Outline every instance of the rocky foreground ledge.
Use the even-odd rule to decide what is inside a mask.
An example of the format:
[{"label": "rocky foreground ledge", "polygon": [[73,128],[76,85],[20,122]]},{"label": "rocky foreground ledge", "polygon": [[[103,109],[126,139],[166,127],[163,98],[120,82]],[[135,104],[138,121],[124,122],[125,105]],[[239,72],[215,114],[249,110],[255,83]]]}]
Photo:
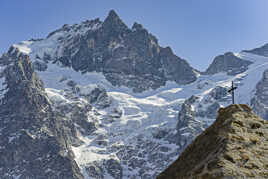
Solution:
[{"label": "rocky foreground ledge", "polygon": [[260,118],[254,114],[249,106],[242,104],[237,105],[231,105],[225,108],[220,108],[218,112],[218,116],[215,122],[193,141],[185,150],[176,161],[157,177],[159,179],[174,179],[195,178],[199,179],[226,178],[268,178],[268,122]]}]

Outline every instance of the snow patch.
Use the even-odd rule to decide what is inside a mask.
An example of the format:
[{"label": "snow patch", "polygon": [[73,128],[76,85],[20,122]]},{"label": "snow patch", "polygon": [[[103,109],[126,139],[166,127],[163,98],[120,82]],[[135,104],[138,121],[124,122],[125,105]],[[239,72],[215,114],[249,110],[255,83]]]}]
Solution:
[{"label": "snow patch", "polygon": [[66,99],[62,94],[61,96],[61,91],[59,90],[54,89],[50,88],[46,88],[46,92],[50,100],[56,103],[70,103],[70,101]]},{"label": "snow patch", "polygon": [[22,174],[13,176],[14,179],[20,179],[21,175]]},{"label": "snow patch", "polygon": [[30,45],[33,43],[29,41],[23,41],[17,44],[14,44],[13,47],[17,48],[19,51],[25,54],[29,55],[31,52],[32,51],[30,47],[29,49],[29,45]]},{"label": "snow patch", "polygon": [[[185,85],[179,85],[174,82],[167,81],[166,85],[154,90],[150,89],[141,93],[133,93],[131,88],[123,87],[114,87],[107,81],[102,73],[93,72],[87,73],[76,72],[72,68],[62,67],[58,64],[54,64],[49,60],[47,71],[37,72],[43,82],[44,82],[49,99],[53,102],[58,103],[69,103],[73,102],[64,97],[64,89],[71,88],[70,82],[80,89],[80,95],[88,95],[98,86],[104,87],[111,99],[112,103],[110,107],[104,109],[98,110],[98,116],[96,116],[99,126],[97,130],[90,136],[79,136],[84,144],[78,147],[72,147],[76,161],[81,169],[85,177],[89,179],[84,168],[92,162],[100,162],[112,158],[118,160],[115,152],[109,152],[109,147],[117,145],[135,145],[136,140],[139,135],[151,141],[156,141],[153,137],[153,133],[161,129],[165,129],[168,131],[176,131],[177,118],[180,107],[184,101],[193,95],[199,97],[198,101],[190,107],[193,111],[197,109],[205,110],[213,101],[203,104],[201,108],[198,105],[209,99],[209,94],[216,86],[227,87],[231,87],[231,81],[235,81],[235,85],[239,85],[235,96],[237,103],[243,103],[250,104],[250,101],[254,95],[254,90],[258,81],[262,78],[263,71],[268,69],[268,58],[246,53],[237,53],[236,56],[254,63],[248,66],[248,70],[240,74],[233,76],[229,76],[225,73],[219,73],[212,75],[203,75],[197,74],[197,80],[191,84]],[[76,26],[70,26],[71,31],[60,31],[56,32],[48,38],[40,41],[26,41],[13,45],[22,52],[28,54],[33,62],[47,55],[53,58],[61,57],[63,51],[63,47],[61,43],[61,39],[69,34],[71,38],[76,35],[82,35],[88,32],[88,30],[95,30],[101,27],[101,24],[95,24],[81,30],[74,31]],[[138,170],[134,170],[130,171],[124,164],[124,176],[131,176],[138,174]],[[210,125],[215,119],[209,119],[205,117],[199,117],[194,120],[202,121]],[[177,149],[176,145],[167,144],[167,142],[159,140],[159,144],[172,148],[171,152]],[[103,142],[107,145],[97,145],[96,140],[99,135],[104,136]],[[119,109],[122,113],[121,117],[116,118],[114,114],[115,109]],[[119,43],[115,43],[111,45],[112,50],[123,46]],[[0,77],[0,89],[2,89],[4,80]],[[228,101],[219,103],[223,106],[229,105]],[[187,137],[191,134],[186,132],[182,134]],[[91,112],[94,113],[94,106]],[[11,141],[15,138],[8,138]],[[177,157],[178,156],[174,156],[174,161]],[[182,127],[181,131],[185,130]]]}]

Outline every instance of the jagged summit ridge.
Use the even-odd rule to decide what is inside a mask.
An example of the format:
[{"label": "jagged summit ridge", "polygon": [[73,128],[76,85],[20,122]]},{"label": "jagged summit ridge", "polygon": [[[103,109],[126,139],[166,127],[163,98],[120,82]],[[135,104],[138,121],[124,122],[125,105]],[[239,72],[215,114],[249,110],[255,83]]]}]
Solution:
[{"label": "jagged summit ridge", "polygon": [[116,10],[113,10],[113,9],[109,11],[107,19],[108,18],[119,18],[118,14],[114,11]]},{"label": "jagged summit ridge", "polygon": [[242,59],[231,52],[228,52],[223,55],[216,56],[213,61],[209,66],[207,70],[203,73],[206,74],[211,75],[222,72],[227,72],[228,75],[234,75],[245,72],[248,68],[249,65],[253,63],[252,62],[247,60]]},{"label": "jagged summit ridge", "polygon": [[48,63],[55,63],[63,67],[70,67],[76,71],[84,73],[96,71],[103,74],[108,81],[114,86],[124,86],[130,88],[136,93],[152,89],[156,89],[165,85],[167,81],[173,81],[179,84],[187,84],[195,81],[198,75],[197,70],[193,69],[185,60],[180,58],[174,54],[170,48],[162,48],[158,43],[157,38],[150,33],[138,23],[134,23],[132,29],[128,28],[116,13],[112,10],[103,22],[98,19],[82,22],[81,24],[69,25],[65,25],[61,28],[49,34],[47,38],[42,40],[22,42],[13,46],[24,52],[29,54],[37,70],[45,71]]},{"label": "jagged summit ridge", "polygon": [[175,162],[157,177],[160,179],[176,178],[180,179],[187,178],[268,178],[268,169],[267,165],[268,161],[268,144],[267,140],[268,128],[268,122],[258,117],[254,114],[249,106],[240,104],[242,105],[231,105],[225,108],[221,108],[215,122],[200,135],[189,145]]},{"label": "jagged summit ridge", "polygon": [[108,14],[108,15],[104,21],[104,23],[108,22],[112,22],[110,23],[114,22],[115,24],[119,24],[125,26],[127,29],[127,27],[120,18],[119,15],[114,11],[116,10],[110,10]]}]

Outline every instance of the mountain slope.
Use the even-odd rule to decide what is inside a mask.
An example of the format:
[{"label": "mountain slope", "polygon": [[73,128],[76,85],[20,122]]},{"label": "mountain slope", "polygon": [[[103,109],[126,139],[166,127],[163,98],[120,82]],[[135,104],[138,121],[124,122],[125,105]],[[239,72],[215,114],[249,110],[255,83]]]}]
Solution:
[{"label": "mountain slope", "polygon": [[200,178],[268,178],[268,147],[267,137],[268,131],[268,122],[256,116],[247,105],[232,105],[225,108],[221,108],[216,121],[193,141],[184,151],[176,161],[162,173],[159,175],[158,179],[167,179]]},{"label": "mountain slope", "polygon": [[37,70],[42,71],[47,70],[47,63],[50,62],[60,64],[65,67],[70,67],[75,70],[83,73],[96,71],[102,73],[109,82],[114,86],[125,86],[131,88],[135,92],[140,92],[151,89],[155,89],[165,85],[167,81],[174,81],[179,84],[187,84],[195,81],[198,74],[186,61],[176,56],[169,47],[165,48],[160,47],[157,39],[139,24],[135,23],[131,29],[126,26],[116,13],[112,10],[103,22],[98,19],[87,21],[77,24],[71,26],[65,25],[61,28],[49,34],[47,38],[43,39],[26,41],[14,46],[29,54],[32,60],[36,61],[34,64]]},{"label": "mountain slope", "polygon": [[247,60],[242,59],[235,55],[231,52],[228,52],[223,55],[220,55],[216,57],[205,72],[204,74],[212,75],[220,72],[227,72],[227,74],[231,75],[235,75],[243,72],[247,70],[249,65],[253,63],[252,62]]},{"label": "mountain slope", "polygon": [[[44,90],[38,90],[37,97],[41,92],[46,97],[49,104],[45,112],[52,116],[50,126],[55,123],[65,130],[59,133],[64,137],[60,139],[61,143],[68,143],[68,147],[73,153],[73,158],[84,178],[154,178],[169,165],[173,162],[189,143],[215,120],[218,108],[231,104],[231,97],[228,91],[233,80],[238,88],[235,94],[236,102],[250,104],[253,98],[261,98],[265,92],[265,85],[260,85],[259,91],[255,89],[264,72],[268,67],[268,58],[261,56],[243,52],[226,55],[224,59],[220,58],[219,64],[225,64],[224,69],[218,70],[217,65],[211,67],[213,74],[199,74],[186,62],[173,54],[171,48],[163,48],[158,45],[156,38],[139,24],[135,23],[131,29],[126,26],[114,11],[111,11],[108,16],[103,22],[98,19],[87,21],[74,25],[65,25],[61,28],[49,34],[47,38],[25,41],[13,45],[6,55],[2,56],[3,65],[0,65],[0,73],[7,68],[3,63],[8,63],[10,59],[18,59],[17,52],[28,54],[33,65],[36,74],[44,84]],[[0,100],[7,94],[5,76],[0,75]],[[26,84],[24,91],[27,96],[36,96],[36,90],[29,89]],[[38,97],[32,104],[34,105],[43,99]],[[24,111],[24,105],[17,105],[19,110]],[[9,97],[15,101],[21,98],[12,98],[10,94]],[[9,132],[5,132],[3,136],[9,136]],[[57,138],[58,134],[53,133],[53,137]],[[38,125],[43,126],[42,119]],[[246,67],[240,61],[247,63]],[[260,105],[264,110],[266,105]],[[7,122],[2,125],[9,126]],[[36,131],[42,131],[39,127]],[[10,108],[11,113],[14,107]],[[5,170],[4,174],[9,174]],[[16,89],[16,85],[12,86]]]},{"label": "mountain slope", "polygon": [[73,153],[70,148],[67,138],[67,134],[62,127],[59,117],[52,112],[51,107],[42,82],[33,70],[28,56],[16,51],[12,55],[4,54],[0,61],[2,67],[5,66],[5,69],[1,72],[5,79],[6,92],[1,100],[0,113],[0,156],[1,160],[0,165],[0,174],[2,179],[21,178],[53,178],[80,179],[84,178],[81,174],[79,169],[73,158]]}]

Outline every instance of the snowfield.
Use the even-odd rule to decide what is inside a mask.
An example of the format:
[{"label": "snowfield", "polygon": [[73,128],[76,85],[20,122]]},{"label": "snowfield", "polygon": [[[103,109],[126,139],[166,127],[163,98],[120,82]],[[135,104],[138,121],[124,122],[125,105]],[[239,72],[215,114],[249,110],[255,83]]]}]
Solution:
[{"label": "snowfield", "polygon": [[[193,95],[200,97],[201,101],[206,98],[210,91],[217,86],[227,87],[231,87],[231,81],[234,81],[238,88],[235,93],[235,98],[237,103],[241,103],[250,104],[250,101],[254,95],[257,82],[262,78],[263,71],[268,69],[268,58],[258,56],[244,53],[238,55],[244,59],[253,61],[254,63],[250,65],[248,71],[235,76],[229,76],[225,73],[221,73],[210,76],[201,75],[194,83],[187,85],[181,86],[171,82],[156,90],[147,91],[139,94],[131,92],[131,90],[124,87],[114,87],[106,80],[102,74],[94,73],[88,73],[83,75],[70,69],[64,69],[53,65],[49,66],[48,71],[39,73],[47,88],[52,88],[63,89],[67,86],[53,80],[61,75],[68,75],[69,78],[82,86],[86,86],[90,84],[100,85],[106,89],[112,100],[112,105],[108,108],[99,111],[101,114],[98,119],[102,127],[99,127],[95,136],[81,136],[81,140],[83,140],[85,144],[81,146],[72,148],[76,157],[75,159],[83,171],[86,178],[88,178],[84,168],[90,163],[112,158],[119,161],[116,152],[110,152],[111,146],[130,145],[135,145],[137,137],[141,135],[149,140],[154,141],[153,134],[156,131],[164,128],[176,132],[175,128],[177,123],[178,112],[183,101]],[[107,123],[106,118],[115,107],[122,111],[122,117],[117,119],[111,123]],[[107,146],[98,146],[92,141],[100,134],[107,136]],[[128,169],[127,165],[123,165],[123,174],[124,178],[137,175],[137,171]],[[166,141],[158,140],[159,145],[171,148],[170,152],[174,152],[179,149],[175,144],[171,144]],[[210,125],[214,120],[205,118],[196,118]],[[230,101],[221,103],[222,106],[227,106],[232,102]],[[189,136],[187,132],[182,135]],[[105,178],[112,177],[107,174]],[[198,106],[192,106],[193,110]],[[206,108],[206,104],[202,107]],[[177,156],[172,159],[177,159]]]},{"label": "snowfield", "polygon": [[[111,105],[103,109],[96,109],[99,115],[95,115],[99,126],[93,134],[88,136],[79,135],[84,144],[78,147],[73,146],[72,148],[75,155],[75,159],[84,175],[87,179],[91,178],[86,171],[86,167],[90,164],[96,162],[100,163],[108,159],[113,159],[121,164],[123,168],[123,178],[128,178],[138,175],[138,169],[130,169],[128,164],[118,158],[116,152],[113,148],[123,146],[138,146],[138,139],[142,136],[143,141],[150,141],[156,145],[157,143],[157,148],[164,147],[168,148],[167,153],[176,153],[178,146],[167,141],[159,139],[156,139],[152,136],[158,131],[164,129],[172,133],[176,133],[176,127],[179,110],[184,101],[194,95],[199,97],[199,102],[202,103],[208,98],[208,94],[217,86],[226,87],[230,87],[233,80],[238,88],[235,92],[235,99],[237,103],[249,104],[255,93],[256,84],[261,80],[264,70],[268,69],[268,58],[246,53],[238,53],[237,56],[243,59],[252,61],[252,63],[247,71],[234,76],[229,76],[225,73],[220,73],[213,75],[200,75],[196,81],[187,85],[179,85],[173,82],[169,82],[164,86],[156,90],[151,90],[140,93],[133,93],[131,89],[124,87],[115,87],[110,84],[101,73],[94,72],[82,74],[72,69],[48,62],[48,67],[46,71],[37,72],[46,87],[46,91],[50,100],[59,103],[72,103],[71,99],[66,99],[63,94],[65,89],[70,88],[68,82],[72,81],[81,88],[80,94],[89,94],[96,86],[100,86],[106,90],[111,100]],[[21,52],[29,55],[33,62],[43,57],[45,53],[49,54],[53,57],[57,57],[62,53],[57,39],[65,34],[58,32],[46,39],[41,41],[25,41],[15,45]],[[195,119],[211,125],[214,119],[202,118]],[[231,104],[231,99],[221,103],[221,107]],[[104,136],[101,140],[104,144],[95,143],[100,136]],[[121,116],[116,118],[115,110],[121,112]],[[114,178],[106,172],[103,178]],[[198,109],[198,105],[192,105],[192,110]],[[0,88],[2,88],[3,78],[0,78]],[[175,160],[179,156],[174,156],[169,163]],[[143,160],[150,161],[144,155]],[[157,169],[154,171],[153,165],[151,171],[157,173]],[[183,135],[187,137],[189,133],[185,132]],[[209,105],[202,104],[204,109]],[[148,166],[156,164],[148,162]],[[93,30],[100,26],[93,26]]]}]

